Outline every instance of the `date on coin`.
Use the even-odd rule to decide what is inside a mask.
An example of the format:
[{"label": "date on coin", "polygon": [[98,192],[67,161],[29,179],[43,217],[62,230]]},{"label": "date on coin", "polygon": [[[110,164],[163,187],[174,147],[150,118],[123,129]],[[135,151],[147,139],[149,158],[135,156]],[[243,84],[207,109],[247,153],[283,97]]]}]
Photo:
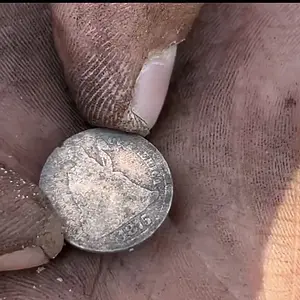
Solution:
[{"label": "date on coin", "polygon": [[65,238],[69,243],[81,249],[93,252],[114,252],[129,249],[149,238],[160,226],[167,216],[171,205],[173,193],[173,186],[171,174],[167,163],[162,155],[149,141],[138,135],[97,128],[81,132],[67,139],[61,147],[56,148],[48,158],[42,170],[39,185],[44,192],[63,221]]}]

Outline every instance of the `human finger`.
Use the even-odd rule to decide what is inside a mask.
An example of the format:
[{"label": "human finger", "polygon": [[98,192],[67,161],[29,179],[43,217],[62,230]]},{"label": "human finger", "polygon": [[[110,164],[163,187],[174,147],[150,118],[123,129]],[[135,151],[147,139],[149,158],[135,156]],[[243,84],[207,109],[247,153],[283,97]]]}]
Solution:
[{"label": "human finger", "polygon": [[7,168],[3,165],[0,165],[0,271],[14,270],[28,268],[47,263],[49,259],[53,259],[61,250],[63,246],[63,238],[60,220],[53,211],[51,206],[47,199],[36,185],[25,179],[13,170]]},{"label": "human finger", "polygon": [[150,129],[154,126],[165,100],[176,56],[177,44],[184,40],[192,25],[202,4],[151,4],[74,3],[70,4],[52,4],[53,29],[55,45],[64,67],[65,76],[79,110],[86,120],[92,125],[119,129],[144,135],[148,134]]}]

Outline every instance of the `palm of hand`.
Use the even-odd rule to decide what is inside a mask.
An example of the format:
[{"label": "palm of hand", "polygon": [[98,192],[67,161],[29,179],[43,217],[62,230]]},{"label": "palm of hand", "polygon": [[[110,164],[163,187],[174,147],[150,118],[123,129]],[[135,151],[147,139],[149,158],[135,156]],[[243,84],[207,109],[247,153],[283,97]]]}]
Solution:
[{"label": "palm of hand", "polygon": [[[295,208],[298,184],[295,179],[299,162],[299,109],[297,104],[299,68],[297,63],[300,50],[297,41],[299,24],[296,14],[299,6],[277,5],[253,5],[209,5],[204,8],[185,44],[182,44],[166,106],[150,138],[164,154],[170,165],[174,177],[175,193],[174,205],[169,219],[154,237],[133,252],[100,256],[82,252],[67,246],[55,260],[45,266],[45,270],[38,272],[34,269],[18,272],[0,273],[0,296],[8,299],[157,299],[259,299],[285,299],[298,293],[296,281],[298,258],[294,255],[297,241],[297,212]],[[86,127],[65,93],[58,62],[53,60],[48,19],[48,11],[46,7],[41,15],[25,15],[22,23],[2,28],[1,86],[0,159],[30,180],[37,182],[41,166],[53,148],[68,136]],[[23,41],[20,30],[27,26],[32,33],[32,40]],[[10,41],[4,34],[9,30],[9,37],[20,37]],[[278,26],[279,20],[285,24]],[[294,287],[286,282],[293,282]]]}]

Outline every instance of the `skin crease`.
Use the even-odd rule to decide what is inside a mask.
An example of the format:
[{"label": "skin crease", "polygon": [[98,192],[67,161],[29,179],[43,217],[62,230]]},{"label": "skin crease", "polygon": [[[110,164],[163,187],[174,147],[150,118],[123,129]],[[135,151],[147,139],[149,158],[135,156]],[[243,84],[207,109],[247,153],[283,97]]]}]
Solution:
[{"label": "skin crease", "polygon": [[[169,163],[174,179],[175,192],[174,204],[169,218],[155,236],[132,252],[101,256],[82,252],[68,246],[41,271],[35,269],[0,273],[0,297],[8,300],[21,299],[150,299],[203,300],[228,299],[300,299],[298,242],[299,230],[298,218],[300,144],[299,131],[299,107],[300,47],[298,39],[300,33],[299,4],[211,4],[203,7],[184,43],[179,46],[177,60],[165,107],[149,138],[161,151]],[[7,169],[13,169],[22,177],[36,183],[43,162],[54,147],[68,136],[86,127],[65,91],[59,64],[53,59],[54,51],[44,49],[51,46],[51,31],[47,31],[50,21],[47,5],[28,5],[16,6],[8,4],[3,6],[1,13],[1,45],[6,45],[1,52],[1,80],[0,157]],[[31,28],[31,38],[22,39],[26,28]],[[22,6],[22,22],[14,21],[15,27],[9,24],[14,18],[19,19]],[[32,192],[25,183],[23,195]],[[45,212],[44,223],[50,218]],[[19,177],[13,180],[21,182]],[[57,93],[59,97],[50,96]]]}]

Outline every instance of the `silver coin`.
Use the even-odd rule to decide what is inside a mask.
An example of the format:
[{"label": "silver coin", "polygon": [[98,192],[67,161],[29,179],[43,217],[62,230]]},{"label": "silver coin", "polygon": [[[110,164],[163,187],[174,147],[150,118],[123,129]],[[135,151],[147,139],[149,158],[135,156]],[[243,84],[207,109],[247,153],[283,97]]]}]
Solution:
[{"label": "silver coin", "polygon": [[41,188],[48,197],[54,208],[61,217],[64,224],[65,239],[71,244],[81,249],[94,252],[114,252],[131,248],[150,237],[160,226],[167,216],[171,205],[173,193],[173,186],[171,174],[167,163],[162,155],[149,141],[138,135],[98,128],[84,131],[69,138],[49,156],[42,170],[39,184]]}]

